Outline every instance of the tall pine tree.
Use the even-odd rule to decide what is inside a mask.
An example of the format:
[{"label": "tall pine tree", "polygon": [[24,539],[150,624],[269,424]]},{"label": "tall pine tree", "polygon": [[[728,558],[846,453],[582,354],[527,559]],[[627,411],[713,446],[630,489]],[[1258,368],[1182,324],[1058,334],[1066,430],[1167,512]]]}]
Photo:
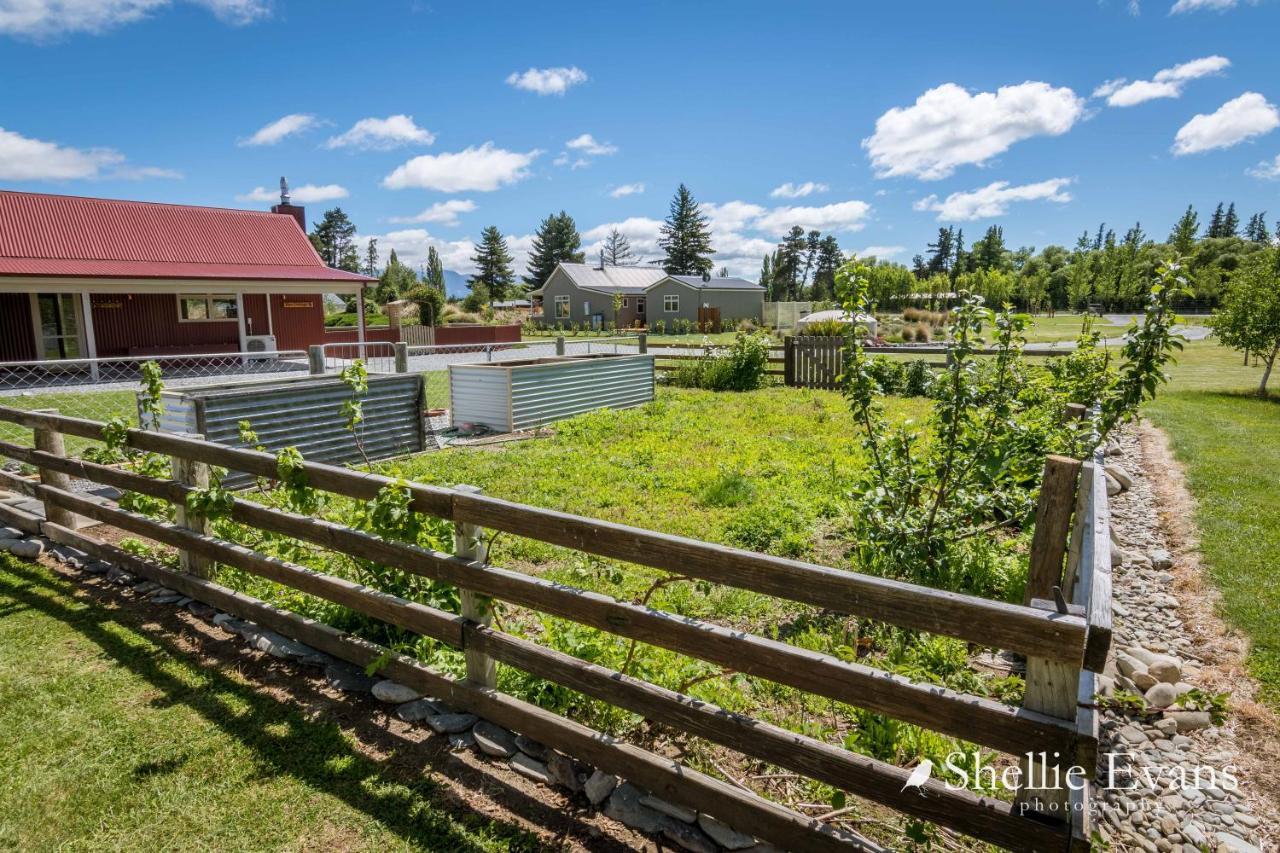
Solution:
[{"label": "tall pine tree", "polygon": [[628,238],[615,227],[610,232],[605,239],[602,246],[602,257],[605,264],[613,266],[633,265],[639,262],[633,252]]},{"label": "tall pine tree", "polygon": [[954,228],[939,228],[938,237],[936,242],[928,244],[927,249],[930,254],[926,264],[926,270],[929,275],[949,273],[954,255]]},{"label": "tall pine tree", "polygon": [[351,272],[360,272],[360,262],[358,250],[355,243],[356,227],[344,211],[339,207],[326,211],[309,236],[312,243],[326,265]]},{"label": "tall pine tree", "polygon": [[812,291],[812,297],[816,300],[829,300],[835,298],[835,273],[844,262],[844,257],[837,239],[834,235],[828,235],[820,241],[815,266]]},{"label": "tall pine tree", "polygon": [[580,251],[581,238],[572,217],[562,210],[557,214],[552,214],[542,220],[534,237],[526,275],[522,278],[526,284],[532,287],[539,287],[546,282],[560,262],[582,263],[585,255]]},{"label": "tall pine tree", "polygon": [[476,268],[476,272],[468,281],[475,302],[490,304],[494,301],[503,299],[514,285],[515,277],[511,267],[513,259],[509,252],[505,239],[496,226],[487,226],[482,233],[481,241],[471,259]]},{"label": "tall pine tree", "polygon": [[1225,236],[1224,229],[1224,207],[1223,203],[1219,202],[1213,214],[1205,236],[1212,238],[1219,238]]},{"label": "tall pine tree", "polygon": [[659,244],[665,253],[664,268],[667,273],[675,275],[704,275],[709,273],[713,266],[710,256],[713,252],[707,217],[701,213],[700,208],[687,186],[682,183],[678,188],[671,202],[669,214],[661,229]]},{"label": "tall pine tree", "polygon": [[1192,205],[1188,205],[1187,209],[1171,231],[1168,241],[1179,255],[1189,256],[1194,247],[1199,230],[1198,216]]},{"label": "tall pine tree", "polygon": [[1237,237],[1239,233],[1239,218],[1235,210],[1234,201],[1229,206],[1223,221],[1222,232],[1221,237]]}]

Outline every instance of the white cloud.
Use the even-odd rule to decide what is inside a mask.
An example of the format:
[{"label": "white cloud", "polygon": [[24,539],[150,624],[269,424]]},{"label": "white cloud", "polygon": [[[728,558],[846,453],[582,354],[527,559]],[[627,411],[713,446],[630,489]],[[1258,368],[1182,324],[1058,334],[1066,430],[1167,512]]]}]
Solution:
[{"label": "white cloud", "polygon": [[1226,57],[1215,55],[1197,59],[1158,71],[1151,80],[1128,81],[1123,78],[1108,81],[1094,90],[1093,97],[1106,97],[1108,105],[1115,107],[1128,107],[1159,98],[1176,98],[1180,96],[1186,83],[1192,80],[1221,73],[1232,64]]},{"label": "white cloud", "polygon": [[1041,200],[1063,203],[1071,201],[1071,195],[1062,190],[1073,181],[1069,178],[1055,178],[1035,183],[1011,187],[1007,181],[998,181],[972,191],[952,193],[942,200],[935,195],[930,195],[915,202],[912,208],[916,210],[938,212],[938,221],[967,221],[1001,216],[1007,213],[1009,205],[1014,202]]},{"label": "white cloud", "polygon": [[856,254],[859,258],[865,258],[874,257],[878,259],[887,259],[899,255],[906,251],[906,247],[902,246],[891,246],[871,245],[857,251]]},{"label": "white cloud", "polygon": [[778,207],[756,219],[753,225],[759,230],[773,234],[781,234],[797,225],[807,230],[817,229],[821,231],[834,230],[856,231],[865,227],[865,220],[871,209],[868,203],[858,200],[853,200],[816,207]]},{"label": "white cloud", "polygon": [[1272,180],[1273,179],[1280,179],[1280,155],[1276,155],[1274,159],[1270,161],[1262,161],[1246,172],[1251,176],[1260,179]]},{"label": "white cloud", "polygon": [[345,132],[329,139],[325,146],[330,149],[349,147],[371,150],[387,150],[409,144],[431,145],[435,140],[434,134],[424,128],[418,127],[411,116],[398,114],[383,119],[370,117],[361,119]]},{"label": "white cloud", "polygon": [[476,245],[470,239],[446,240],[431,235],[426,229],[413,228],[360,237],[362,253],[370,238],[377,239],[379,254],[385,258],[394,250],[401,261],[413,268],[426,264],[429,247],[435,247],[445,268],[468,274],[474,270],[471,260]]},{"label": "white cloud", "polygon": [[1204,10],[1209,10],[1223,12],[1238,6],[1238,0],[1177,0],[1170,9],[1170,14],[1179,14]]},{"label": "white cloud", "polygon": [[596,257],[603,241],[614,228],[627,237],[634,253],[642,259],[649,260],[662,256],[661,250],[658,244],[662,221],[645,217],[631,217],[621,221],[602,224],[583,232],[584,251],[588,258]]},{"label": "white cloud", "polygon": [[983,164],[1021,140],[1043,135],[1054,136],[1066,133],[1083,114],[1085,102],[1068,87],[1054,88],[1045,82],[1027,82],[973,95],[954,83],[947,83],[924,92],[911,107],[895,107],[878,118],[874,134],[861,141],[879,177],[910,175],[927,180],[946,178],[961,164]]},{"label": "white cloud", "polygon": [[437,223],[445,225],[457,225],[459,214],[473,212],[477,206],[473,201],[465,199],[452,199],[447,201],[435,203],[428,208],[413,216],[405,217],[393,217],[389,220],[394,223]]},{"label": "white cloud", "polygon": [[645,189],[645,184],[641,182],[627,184],[621,185],[613,189],[609,194],[614,198],[619,198],[644,193]]},{"label": "white cloud", "polygon": [[516,152],[494,147],[492,142],[486,142],[479,147],[469,147],[461,151],[415,157],[398,167],[383,180],[382,185],[390,189],[418,188],[447,192],[476,191],[493,191],[505,185],[517,182],[528,176],[528,167],[542,152],[536,149],[528,152]]},{"label": "white cloud", "polygon": [[24,136],[16,132],[0,128],[0,180],[25,181],[59,181],[108,178],[123,180],[139,180],[161,178],[180,178],[182,174],[169,168],[129,166],[124,155],[110,147],[82,149]]},{"label": "white cloud", "polygon": [[801,198],[817,193],[826,193],[829,188],[826,184],[809,181],[799,184],[787,182],[771,190],[770,196],[776,198]]},{"label": "white cloud", "polygon": [[1247,92],[1228,102],[1212,114],[1197,114],[1178,131],[1172,149],[1173,153],[1178,156],[1233,146],[1252,137],[1266,134],[1280,125],[1280,111],[1260,94],[1253,92]]},{"label": "white cloud", "polygon": [[708,217],[709,225],[715,236],[726,233],[739,231],[754,223],[758,218],[766,213],[768,209],[756,204],[735,200],[719,204],[707,202],[700,205],[702,213]]},{"label": "white cloud", "polygon": [[[316,185],[312,184],[307,184],[295,187],[290,187],[290,197],[292,201],[303,204],[330,201],[348,197],[349,193],[347,189],[337,184]],[[266,188],[259,185],[249,192],[236,196],[237,200],[248,202],[269,203],[275,203],[279,201],[279,190],[275,188]]]},{"label": "white cloud", "polygon": [[284,116],[262,127],[249,137],[238,142],[242,146],[268,146],[277,144],[289,136],[304,132],[318,126],[320,122],[314,115],[308,114],[295,113]]},{"label": "white cloud", "polygon": [[513,72],[506,79],[507,83],[516,88],[537,93],[539,95],[562,95],[571,87],[585,82],[589,79],[587,73],[576,67],[554,67],[552,68],[530,68],[523,72]]},{"label": "white cloud", "polygon": [[566,148],[592,156],[604,156],[616,153],[619,149],[615,145],[598,141],[589,133],[584,133],[566,143]]},{"label": "white cloud", "polygon": [[[73,33],[99,34],[114,28],[142,20],[153,12],[171,5],[171,0],[0,0],[0,34],[37,39],[53,38]],[[267,17],[272,10],[268,0],[187,0],[209,10],[224,23],[242,25]]]}]

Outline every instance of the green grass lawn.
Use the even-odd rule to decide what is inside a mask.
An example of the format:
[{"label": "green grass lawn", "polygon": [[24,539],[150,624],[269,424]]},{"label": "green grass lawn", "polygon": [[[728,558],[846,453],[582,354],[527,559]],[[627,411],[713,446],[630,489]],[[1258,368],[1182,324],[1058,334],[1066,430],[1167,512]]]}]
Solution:
[{"label": "green grass lawn", "polygon": [[381,764],[362,754],[338,724],[255,689],[235,668],[208,668],[183,651],[146,616],[74,596],[74,585],[44,567],[0,556],[0,759],[5,782],[0,788],[0,848],[16,850],[339,849],[534,850],[542,846],[521,829],[445,803],[452,794],[415,765],[410,770]]},{"label": "green grass lawn", "polygon": [[1280,539],[1280,399],[1264,400],[1254,396],[1261,369],[1243,366],[1241,355],[1210,342],[1190,343],[1172,374],[1172,385],[1146,408],[1146,414],[1169,433],[1175,454],[1186,468],[1189,487],[1198,501],[1196,519],[1202,535],[1202,549],[1211,578],[1222,593],[1225,618],[1248,635],[1254,644],[1249,660],[1250,672],[1262,683],[1267,701],[1280,709]]}]

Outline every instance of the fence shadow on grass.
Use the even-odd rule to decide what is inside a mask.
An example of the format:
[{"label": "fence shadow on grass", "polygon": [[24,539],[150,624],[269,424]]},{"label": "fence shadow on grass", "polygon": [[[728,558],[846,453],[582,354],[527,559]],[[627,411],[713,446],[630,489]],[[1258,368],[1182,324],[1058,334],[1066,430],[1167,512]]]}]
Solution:
[{"label": "fence shadow on grass", "polygon": [[[508,810],[538,826],[554,831],[560,843],[576,842],[593,850],[618,851],[631,849],[552,804],[541,802],[498,776],[467,764],[449,751],[445,739],[432,736],[421,742],[410,740],[375,722],[387,712],[370,701],[330,699],[308,680],[276,661],[244,660],[239,637],[217,638],[195,631],[196,653],[178,646],[171,633],[188,627],[174,609],[127,599],[122,590],[99,583],[80,587],[43,567],[9,561],[0,572],[0,595],[13,601],[12,609],[34,609],[71,626],[119,664],[141,677],[164,694],[151,701],[153,707],[182,704],[253,751],[257,759],[274,774],[290,776],[365,813],[408,842],[427,849],[481,851],[455,824],[489,824],[510,850],[542,850],[548,846],[533,833],[475,809],[447,786],[426,777],[431,771],[459,781],[470,790],[483,790]],[[337,711],[361,741],[386,757],[378,761],[351,747],[336,719],[308,720],[304,711]],[[193,687],[163,669],[165,659],[176,660],[195,671],[202,683]],[[141,762],[134,770],[135,779],[177,771],[180,765]],[[207,662],[193,659],[198,653],[247,676],[254,683],[240,684]],[[60,601],[79,588],[93,597],[87,608],[71,607]],[[397,790],[366,785],[371,775],[405,786]],[[108,628],[123,628],[145,643],[133,644]],[[287,696],[287,701],[257,689],[264,681]],[[108,602],[118,606],[108,611],[101,606]]]}]

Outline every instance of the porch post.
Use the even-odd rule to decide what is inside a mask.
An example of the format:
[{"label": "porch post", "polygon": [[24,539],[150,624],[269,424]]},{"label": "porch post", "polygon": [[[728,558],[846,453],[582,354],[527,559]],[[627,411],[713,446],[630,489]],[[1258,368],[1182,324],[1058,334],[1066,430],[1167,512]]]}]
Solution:
[{"label": "porch post", "polygon": [[83,291],[81,295],[83,322],[86,346],[88,357],[93,360],[90,364],[91,377],[96,382],[99,378],[99,366],[97,362],[96,338],[93,323],[91,299],[89,291]]},{"label": "porch post", "polygon": [[[243,293],[237,291],[236,295],[237,317],[239,341],[239,351],[242,353],[246,352],[247,344],[246,321],[244,307]],[[247,364],[247,356],[242,356],[242,361]]]},{"label": "porch post", "polygon": [[357,310],[358,314],[357,335],[359,358],[366,359],[366,325],[364,291],[364,285],[361,284],[357,293]]}]

